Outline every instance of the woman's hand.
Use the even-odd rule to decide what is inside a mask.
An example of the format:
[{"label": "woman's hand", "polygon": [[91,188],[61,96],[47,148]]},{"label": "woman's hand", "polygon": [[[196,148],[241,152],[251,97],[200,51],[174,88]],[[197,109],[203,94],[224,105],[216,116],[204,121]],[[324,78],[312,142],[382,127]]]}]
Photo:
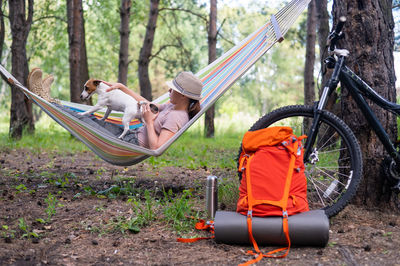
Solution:
[{"label": "woman's hand", "polygon": [[148,101],[146,104],[142,106],[142,115],[143,119],[147,125],[154,122],[158,115],[158,113],[155,114],[151,111],[150,104]]}]

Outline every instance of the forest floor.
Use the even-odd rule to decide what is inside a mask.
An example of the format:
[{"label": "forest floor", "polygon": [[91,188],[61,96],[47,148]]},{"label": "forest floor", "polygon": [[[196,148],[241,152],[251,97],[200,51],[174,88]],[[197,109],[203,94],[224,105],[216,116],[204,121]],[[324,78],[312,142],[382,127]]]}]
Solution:
[{"label": "forest floor", "polygon": [[[232,170],[199,168],[194,170],[175,167],[163,167],[155,168],[145,162],[128,168],[112,166],[100,160],[89,152],[74,154],[40,154],[21,149],[0,151],[0,265],[130,265],[236,265],[251,259],[246,253],[251,247],[238,245],[218,244],[213,240],[204,240],[193,243],[177,243],[176,238],[178,233],[159,215],[150,223],[134,233],[124,227],[121,218],[132,213],[132,207],[128,203],[126,195],[119,194],[114,197],[105,197],[91,191],[103,191],[109,188],[119,180],[134,178],[135,188],[152,191],[159,191],[161,187],[171,190],[178,195],[184,190],[199,191],[193,193],[194,203],[201,209],[204,205],[204,196],[202,192],[206,175],[228,176],[237,174]],[[350,205],[338,215],[330,220],[330,240],[325,248],[293,247],[285,259],[263,259],[258,265],[400,265],[400,216],[376,210],[369,210]],[[275,247],[263,247],[263,250],[271,250]]]}]

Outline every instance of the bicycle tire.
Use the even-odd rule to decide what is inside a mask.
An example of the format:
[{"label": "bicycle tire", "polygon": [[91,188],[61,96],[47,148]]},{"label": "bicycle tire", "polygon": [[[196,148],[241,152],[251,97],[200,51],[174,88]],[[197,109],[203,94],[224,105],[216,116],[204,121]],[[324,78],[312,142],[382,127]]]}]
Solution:
[{"label": "bicycle tire", "polygon": [[[323,209],[329,218],[339,213],[351,200],[355,195],[362,178],[362,159],[361,150],[357,139],[349,127],[339,118],[333,114],[327,111],[321,111],[320,125],[315,143],[312,144],[312,153],[310,157],[314,158],[313,162],[305,162],[307,182],[307,192],[310,209]],[[251,127],[249,131],[253,131],[272,126],[289,126],[293,128],[294,133],[298,136],[308,134],[304,129],[304,121],[311,121],[314,116],[313,106],[295,105],[280,108],[262,117]],[[238,158],[241,152],[240,147]],[[312,122],[307,122],[309,126]]]}]

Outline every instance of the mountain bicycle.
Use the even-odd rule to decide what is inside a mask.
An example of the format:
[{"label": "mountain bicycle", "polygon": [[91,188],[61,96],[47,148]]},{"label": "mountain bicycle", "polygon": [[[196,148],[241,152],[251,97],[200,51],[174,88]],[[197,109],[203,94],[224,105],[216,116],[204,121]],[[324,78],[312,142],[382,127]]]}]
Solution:
[{"label": "mountain bicycle", "polygon": [[304,160],[308,182],[307,195],[311,209],[324,209],[328,217],[334,216],[342,210],[355,195],[362,178],[362,155],[358,141],[349,127],[338,117],[325,109],[329,97],[338,85],[339,81],[347,87],[350,94],[387,151],[390,156],[384,160],[384,172],[390,179],[392,188],[400,190],[400,154],[397,147],[391,140],[378,119],[367,103],[365,97],[384,109],[400,116],[400,105],[390,102],[381,96],[345,65],[345,59],[349,54],[348,50],[335,48],[337,41],[343,37],[342,29],[346,20],[343,16],[330,34],[328,40],[328,50],[330,54],[325,63],[327,67],[333,69],[332,75],[324,87],[319,101],[315,102],[314,106],[298,105],[282,107],[267,114],[258,120],[249,130],[252,131],[273,126],[291,126],[297,136],[308,135],[304,145]]}]

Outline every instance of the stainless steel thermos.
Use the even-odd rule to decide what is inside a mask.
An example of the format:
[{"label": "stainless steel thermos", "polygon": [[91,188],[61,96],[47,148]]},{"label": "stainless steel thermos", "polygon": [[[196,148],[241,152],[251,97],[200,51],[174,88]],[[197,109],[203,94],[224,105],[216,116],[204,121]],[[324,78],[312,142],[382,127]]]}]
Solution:
[{"label": "stainless steel thermos", "polygon": [[214,219],[218,204],[218,184],[217,177],[215,176],[208,176],[207,178],[206,191],[206,207],[207,215],[208,219]]}]

